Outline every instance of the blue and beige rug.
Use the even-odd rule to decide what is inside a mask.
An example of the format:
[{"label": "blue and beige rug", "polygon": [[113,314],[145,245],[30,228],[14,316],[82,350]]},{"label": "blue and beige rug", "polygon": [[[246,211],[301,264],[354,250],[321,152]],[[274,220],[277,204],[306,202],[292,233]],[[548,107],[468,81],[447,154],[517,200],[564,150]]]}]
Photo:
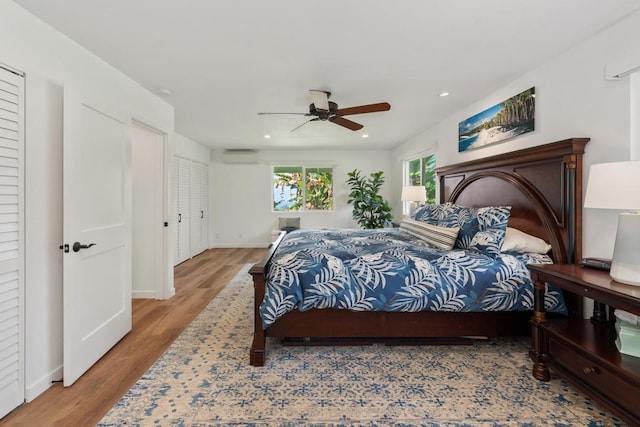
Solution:
[{"label": "blue and beige rug", "polygon": [[550,383],[539,382],[531,376],[531,364],[527,356],[528,340],[504,339],[479,342],[469,346],[384,346],[380,345],[345,347],[318,346],[310,347],[284,347],[275,341],[268,341],[265,367],[253,368],[248,363],[253,326],[253,287],[247,266],[234,278],[102,420],[100,426],[435,426],[441,427],[460,426],[618,426],[623,424],[565,382],[554,377]]}]

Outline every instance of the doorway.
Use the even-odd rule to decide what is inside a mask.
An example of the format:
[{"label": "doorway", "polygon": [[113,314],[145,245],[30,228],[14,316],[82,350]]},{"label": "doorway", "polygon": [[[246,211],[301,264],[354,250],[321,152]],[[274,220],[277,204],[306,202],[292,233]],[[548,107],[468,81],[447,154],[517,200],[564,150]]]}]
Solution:
[{"label": "doorway", "polygon": [[165,195],[165,156],[166,134],[139,122],[134,121],[132,127],[132,288],[132,298],[141,298],[165,299],[171,296],[166,275],[166,227],[164,223]]}]

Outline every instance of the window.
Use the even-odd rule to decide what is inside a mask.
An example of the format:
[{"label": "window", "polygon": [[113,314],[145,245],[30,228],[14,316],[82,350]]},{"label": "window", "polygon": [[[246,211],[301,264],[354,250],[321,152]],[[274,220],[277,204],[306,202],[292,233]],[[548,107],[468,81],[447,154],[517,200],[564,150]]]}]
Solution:
[{"label": "window", "polygon": [[272,180],[273,188],[273,210],[278,211],[333,210],[333,168],[307,168],[300,166],[278,166],[273,168]]},{"label": "window", "polygon": [[436,174],[435,169],[436,157],[435,153],[431,155],[408,160],[405,165],[405,185],[423,185],[425,188],[427,198],[426,203],[436,203]]}]

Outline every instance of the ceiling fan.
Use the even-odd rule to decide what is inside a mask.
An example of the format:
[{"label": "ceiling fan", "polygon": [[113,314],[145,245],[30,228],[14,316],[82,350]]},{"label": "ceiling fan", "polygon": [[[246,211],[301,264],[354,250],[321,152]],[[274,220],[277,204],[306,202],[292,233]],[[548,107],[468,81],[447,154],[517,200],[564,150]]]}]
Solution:
[{"label": "ceiling fan", "polygon": [[281,114],[287,114],[302,115],[310,117],[315,117],[294,128],[291,132],[296,130],[308,123],[314,121],[328,121],[344,127],[353,131],[362,129],[363,125],[350,120],[343,116],[351,115],[375,112],[387,111],[391,108],[390,104],[386,102],[356,106],[345,108],[338,108],[338,104],[329,100],[331,93],[327,91],[317,90],[308,90],[313,102],[309,106],[309,113],[274,113],[264,112],[258,113],[258,115]]}]

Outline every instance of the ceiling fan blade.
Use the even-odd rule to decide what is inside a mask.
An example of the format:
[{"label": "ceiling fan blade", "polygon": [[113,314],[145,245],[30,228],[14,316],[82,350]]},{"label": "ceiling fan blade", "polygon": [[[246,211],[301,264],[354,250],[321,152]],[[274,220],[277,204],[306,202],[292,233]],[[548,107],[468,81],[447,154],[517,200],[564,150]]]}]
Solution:
[{"label": "ceiling fan blade", "polygon": [[388,111],[391,107],[389,103],[385,102],[381,103],[371,104],[352,107],[342,108],[337,110],[335,113],[342,116],[375,112]]},{"label": "ceiling fan blade", "polygon": [[259,112],[258,115],[301,115],[308,116],[311,114],[307,113],[293,113],[281,112],[283,113],[275,112]]},{"label": "ceiling fan blade", "polygon": [[312,99],[314,105],[317,110],[329,111],[329,103],[328,98],[330,94],[329,92],[318,90],[309,90],[309,93]]},{"label": "ceiling fan blade", "polygon": [[303,123],[290,131],[290,132],[294,132],[296,130],[300,128],[306,124],[313,121],[317,121],[321,119],[317,118],[313,118],[315,119],[311,119]]},{"label": "ceiling fan blade", "polygon": [[353,131],[361,130],[364,126],[360,124],[339,116],[334,116],[330,118],[329,117],[329,121],[349,129]]}]

